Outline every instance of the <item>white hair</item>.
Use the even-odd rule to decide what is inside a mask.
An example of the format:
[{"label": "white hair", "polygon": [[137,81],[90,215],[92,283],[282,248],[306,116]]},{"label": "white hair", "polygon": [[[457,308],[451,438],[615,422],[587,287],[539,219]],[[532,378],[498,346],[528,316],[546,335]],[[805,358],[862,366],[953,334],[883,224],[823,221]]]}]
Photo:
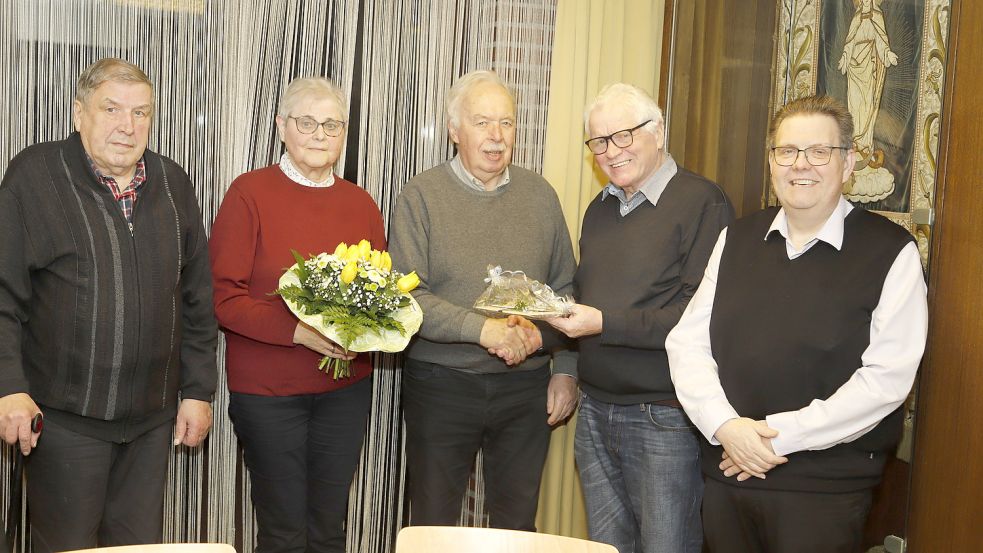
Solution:
[{"label": "white hair", "polygon": [[290,116],[293,109],[304,100],[328,98],[334,101],[347,120],[348,109],[347,98],[341,88],[328,79],[320,77],[297,78],[290,82],[281,98],[278,106],[277,115],[285,119]]},{"label": "white hair", "polygon": [[508,94],[514,108],[516,104],[515,97],[495,71],[483,70],[470,72],[459,78],[452,86],[448,94],[446,106],[446,114],[450,125],[456,129],[460,128],[461,116],[461,105],[473,88],[482,84],[493,84],[501,87]]},{"label": "white hair", "polygon": [[590,134],[589,122],[591,114],[602,106],[613,104],[621,105],[634,112],[640,123],[649,119],[656,128],[662,126],[664,121],[662,112],[657,103],[649,94],[640,88],[626,83],[614,83],[606,86],[601,90],[592,102],[587,105],[584,112],[584,124],[586,134]]}]

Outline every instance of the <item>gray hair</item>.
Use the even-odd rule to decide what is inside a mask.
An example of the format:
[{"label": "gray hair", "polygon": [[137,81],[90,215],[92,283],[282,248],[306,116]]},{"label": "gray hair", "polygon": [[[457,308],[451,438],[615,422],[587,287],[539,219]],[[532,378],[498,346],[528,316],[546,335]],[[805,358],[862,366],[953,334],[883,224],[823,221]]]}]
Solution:
[{"label": "gray hair", "polygon": [[102,58],[85,68],[78,79],[75,100],[84,103],[99,86],[108,81],[145,84],[153,90],[153,84],[143,70],[134,64],[118,58]]},{"label": "gray hair", "polygon": [[511,100],[514,109],[516,105],[515,97],[495,71],[480,70],[470,72],[459,78],[452,86],[448,94],[446,106],[446,113],[449,124],[456,129],[460,128],[461,116],[461,105],[472,89],[481,84],[493,84],[502,87],[506,92]]},{"label": "gray hair", "polygon": [[281,98],[278,106],[277,115],[285,119],[289,116],[294,108],[302,101],[306,99],[320,99],[326,97],[335,102],[337,106],[345,116],[346,122],[348,117],[348,105],[346,95],[340,87],[328,79],[320,77],[306,77],[294,79],[290,82]]},{"label": "gray hair", "polygon": [[796,116],[820,115],[832,118],[836,124],[839,134],[839,142],[838,146],[853,149],[854,145],[853,136],[855,127],[852,115],[848,109],[841,101],[826,95],[813,95],[794,100],[784,105],[773,115],[768,130],[768,148],[776,146],[775,142],[780,125],[787,119]]},{"label": "gray hair", "polygon": [[640,88],[626,83],[614,83],[606,86],[601,90],[592,102],[587,105],[584,112],[584,126],[586,134],[590,135],[589,121],[591,114],[602,106],[612,104],[619,104],[624,106],[635,113],[639,122],[651,120],[650,125],[661,126],[664,122],[662,111],[655,100],[646,92]]}]

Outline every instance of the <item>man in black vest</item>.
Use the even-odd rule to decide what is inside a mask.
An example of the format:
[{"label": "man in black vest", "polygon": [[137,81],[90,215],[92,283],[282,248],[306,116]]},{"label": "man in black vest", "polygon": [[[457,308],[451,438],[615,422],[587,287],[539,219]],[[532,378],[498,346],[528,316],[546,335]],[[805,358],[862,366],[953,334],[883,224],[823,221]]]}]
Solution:
[{"label": "man in black vest", "polygon": [[702,514],[707,541],[712,552],[781,552],[854,553],[860,549],[864,523],[887,456],[892,455],[901,431],[903,401],[909,392],[923,352],[927,330],[926,290],[918,250],[910,234],[885,218],[849,204],[840,193],[855,167],[852,117],[841,103],[824,95],[794,100],[776,113],[769,130],[769,162],[773,187],[782,205],[743,218],[721,233],[698,291],[666,342],[672,376],[680,402],[705,437],[703,467],[707,480]]},{"label": "man in black vest", "polygon": [[556,327],[579,341],[578,374],[583,393],[575,440],[575,451],[587,508],[590,538],[616,546],[623,553],[700,553],[702,538],[699,510],[703,486],[699,465],[699,437],[678,402],[670,379],[664,341],[699,285],[716,236],[733,218],[733,209],[719,186],[678,166],[665,149],[662,111],[648,94],[634,86],[618,83],[605,88],[585,111],[587,146],[610,182],[591,202],[585,213],[580,244],[581,258],[574,282],[578,303],[570,317],[549,320]]}]

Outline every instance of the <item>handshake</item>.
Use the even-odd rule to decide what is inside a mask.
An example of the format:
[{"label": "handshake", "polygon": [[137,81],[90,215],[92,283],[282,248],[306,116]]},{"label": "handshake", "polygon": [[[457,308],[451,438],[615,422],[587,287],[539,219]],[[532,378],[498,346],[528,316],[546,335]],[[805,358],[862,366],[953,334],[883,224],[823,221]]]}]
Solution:
[{"label": "handshake", "polygon": [[511,366],[517,365],[542,347],[542,336],[538,328],[531,322],[525,318],[517,315],[511,315],[507,318],[488,318],[482,327],[479,344],[487,349],[490,354],[498,356]]}]

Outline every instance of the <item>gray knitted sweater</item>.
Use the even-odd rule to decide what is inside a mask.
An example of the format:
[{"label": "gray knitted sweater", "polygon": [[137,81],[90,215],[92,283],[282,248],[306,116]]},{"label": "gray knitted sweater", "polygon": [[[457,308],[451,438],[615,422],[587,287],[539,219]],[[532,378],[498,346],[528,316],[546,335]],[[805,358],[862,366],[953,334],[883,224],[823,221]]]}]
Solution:
[{"label": "gray knitted sweater", "polygon": [[[549,356],[532,356],[516,368],[511,368],[477,344],[486,317],[471,307],[486,287],[487,265],[499,265],[506,270],[522,270],[531,278],[547,283],[559,294],[571,294],[575,263],[570,238],[556,193],[547,181],[537,174],[513,165],[509,169],[512,182],[494,191],[478,191],[470,188],[454,174],[446,163],[415,176],[404,188],[398,199],[391,227],[389,244],[395,267],[404,272],[416,270],[422,284],[412,293],[424,310],[424,322],[419,334],[406,351],[410,358],[473,372],[489,373],[540,368],[548,362]],[[546,349],[553,351],[553,371],[576,375],[576,354],[565,349],[565,340],[547,325],[540,324]]]}]

